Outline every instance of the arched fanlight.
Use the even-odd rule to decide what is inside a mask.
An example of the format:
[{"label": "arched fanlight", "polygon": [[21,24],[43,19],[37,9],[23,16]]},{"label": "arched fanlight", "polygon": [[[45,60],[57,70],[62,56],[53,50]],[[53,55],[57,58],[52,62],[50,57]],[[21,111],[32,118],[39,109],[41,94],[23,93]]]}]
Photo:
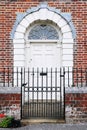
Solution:
[{"label": "arched fanlight", "polygon": [[30,32],[29,31],[28,39],[39,40],[48,40],[46,39],[51,40],[55,40],[59,39],[59,37],[58,33],[54,27],[50,25],[42,24],[38,25],[37,25],[32,28]]}]

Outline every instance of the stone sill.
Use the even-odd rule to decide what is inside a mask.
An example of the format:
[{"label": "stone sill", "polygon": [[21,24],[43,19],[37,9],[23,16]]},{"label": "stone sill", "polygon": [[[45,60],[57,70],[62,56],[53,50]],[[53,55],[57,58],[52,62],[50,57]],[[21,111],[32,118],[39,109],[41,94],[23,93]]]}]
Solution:
[{"label": "stone sill", "polygon": [[11,93],[15,94],[13,93],[19,93],[20,95],[21,91],[21,88],[19,87],[0,87],[0,93],[3,93],[6,94],[8,93],[13,94]]},{"label": "stone sill", "polygon": [[65,91],[66,95],[68,93],[87,93],[87,87],[66,87]]},{"label": "stone sill", "polygon": [[[87,93],[87,87],[66,87],[65,92],[66,94],[71,93]],[[21,93],[21,88],[19,87],[0,87],[0,93],[12,93],[10,94],[15,93]]]}]

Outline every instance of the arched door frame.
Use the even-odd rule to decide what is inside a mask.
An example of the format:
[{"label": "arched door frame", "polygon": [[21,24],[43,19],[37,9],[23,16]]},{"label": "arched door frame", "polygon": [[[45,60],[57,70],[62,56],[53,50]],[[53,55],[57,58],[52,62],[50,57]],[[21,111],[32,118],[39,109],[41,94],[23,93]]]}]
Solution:
[{"label": "arched door frame", "polygon": [[61,42],[62,46],[62,66],[66,67],[67,65],[71,67],[73,66],[73,48],[75,36],[75,30],[73,25],[71,21],[71,17],[70,14],[66,13],[65,14],[60,12],[60,11],[54,8],[54,9],[50,7],[47,5],[41,4],[43,5],[38,6],[37,8],[33,8],[27,11],[22,16],[20,15],[21,16],[20,20],[18,19],[19,15],[18,16],[13,29],[11,35],[12,39],[13,37],[14,51],[14,67],[25,67],[25,42],[26,44],[25,35],[26,31],[29,26],[36,21],[41,20],[41,21],[44,20],[44,21],[47,20],[51,21],[57,25],[60,29],[62,34],[62,38]]}]

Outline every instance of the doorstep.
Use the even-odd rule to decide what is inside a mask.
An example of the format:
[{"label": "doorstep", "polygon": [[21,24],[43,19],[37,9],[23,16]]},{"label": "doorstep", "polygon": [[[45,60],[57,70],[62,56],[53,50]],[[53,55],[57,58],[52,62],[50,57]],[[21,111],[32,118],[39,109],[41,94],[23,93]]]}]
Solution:
[{"label": "doorstep", "polygon": [[21,122],[22,125],[37,124],[40,123],[57,123],[62,124],[60,123],[65,123],[65,120],[52,119],[22,119]]}]

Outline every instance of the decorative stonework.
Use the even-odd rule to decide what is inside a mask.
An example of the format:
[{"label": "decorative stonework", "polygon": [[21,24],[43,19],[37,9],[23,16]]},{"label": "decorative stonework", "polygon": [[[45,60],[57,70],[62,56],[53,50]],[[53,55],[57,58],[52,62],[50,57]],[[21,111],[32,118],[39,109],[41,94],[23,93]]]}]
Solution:
[{"label": "decorative stonework", "polygon": [[[17,28],[20,22],[23,22],[21,23],[25,22],[24,27],[25,25],[25,28],[31,23],[36,20],[38,19],[40,20],[44,20],[49,19],[55,22],[59,22],[57,21],[60,20],[58,25],[60,26],[60,27],[68,24],[69,28],[70,27],[73,37],[74,40],[76,36],[76,34],[75,29],[71,19],[71,14],[69,13],[65,13],[59,12],[61,11],[57,9],[52,7],[49,7],[45,1],[44,3],[42,3],[38,6],[37,7],[33,7],[30,9],[29,9],[24,13],[17,13],[17,18],[12,31],[11,34],[11,38],[14,39],[14,35]],[[29,17],[28,16],[32,18],[28,20],[30,21],[29,22],[25,19]],[[54,17],[54,19],[51,18]],[[32,17],[33,16],[35,17]]]},{"label": "decorative stonework", "polygon": [[[11,34],[11,38],[13,39],[14,49],[14,67],[25,67],[25,63],[26,53],[25,48],[26,40],[25,35],[27,31],[27,30],[31,24],[36,22],[39,21],[47,21],[47,20],[53,23],[59,28],[62,35],[60,40],[59,41],[62,45],[62,56],[61,60],[62,66],[66,67],[68,65],[70,67],[74,66],[73,65],[73,50],[75,35],[75,31],[71,18],[71,14],[69,13],[64,13],[60,12],[60,10],[50,7],[45,3],[43,3],[38,6],[39,7],[34,7],[28,10],[24,13],[19,13],[17,14],[17,18]],[[66,58],[67,55],[67,60]]]}]

